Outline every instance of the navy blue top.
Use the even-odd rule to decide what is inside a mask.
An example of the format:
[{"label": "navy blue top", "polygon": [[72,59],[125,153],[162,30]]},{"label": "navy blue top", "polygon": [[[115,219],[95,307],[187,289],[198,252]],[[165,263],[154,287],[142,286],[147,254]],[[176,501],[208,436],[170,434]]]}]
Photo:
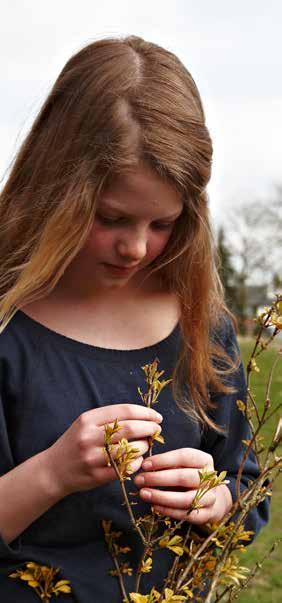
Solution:
[{"label": "navy blue top", "polygon": [[[178,353],[181,335],[178,325],[169,336],[157,344],[136,350],[108,350],[77,341],[52,331],[19,310],[0,336],[0,372],[1,390],[0,413],[0,475],[4,474],[30,457],[46,449],[60,437],[80,414],[91,409],[118,403],[143,404],[137,390],[139,385],[144,392],[146,388],[142,366],[151,362],[157,357],[165,378],[171,377]],[[35,603],[39,598],[32,589],[21,582],[7,577],[15,568],[23,567],[26,560],[62,568],[58,577],[70,580],[74,595],[61,595],[59,599],[84,603],[120,603],[122,599],[117,577],[108,576],[108,571],[115,568],[105,542],[100,520],[111,519],[115,528],[122,531],[125,536],[118,542],[131,547],[131,553],[122,556],[122,561],[129,560],[134,574],[143,549],[138,535],[131,527],[118,480],[85,492],[75,492],[61,500],[30,525],[16,540],[8,545],[0,538],[0,600],[6,603]],[[165,444],[155,443],[154,454],[184,447],[199,448],[211,453],[217,470],[227,469],[230,489],[234,500],[236,475],[242,453],[241,438],[248,438],[249,433],[243,414],[237,410],[236,399],[245,399],[246,385],[242,363],[237,373],[232,376],[232,382],[236,384],[237,394],[216,396],[217,409],[213,415],[217,423],[226,427],[226,436],[209,429],[205,435],[176,405],[169,385],[162,391],[159,402],[155,407],[164,417],[162,428]],[[160,588],[175,555],[171,551],[155,552],[153,572],[144,574],[141,581],[141,592],[148,592],[153,585]],[[250,512],[246,526],[257,534],[268,518],[268,502],[264,502]],[[220,336],[225,347],[230,353],[237,341],[231,324],[222,328]],[[253,455],[246,463],[242,479],[242,487],[259,473]],[[151,510],[149,505],[141,501],[132,509],[136,515],[145,515]],[[124,576],[127,592],[134,590],[134,576]],[[132,481],[127,481],[129,489],[137,490]]]}]

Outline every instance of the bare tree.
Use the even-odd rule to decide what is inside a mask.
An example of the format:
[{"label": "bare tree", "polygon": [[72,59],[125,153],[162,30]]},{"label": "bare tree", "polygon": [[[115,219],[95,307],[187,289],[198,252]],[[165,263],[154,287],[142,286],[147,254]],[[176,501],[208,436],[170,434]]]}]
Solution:
[{"label": "bare tree", "polygon": [[239,320],[239,327],[242,333],[246,332],[247,324],[246,319],[253,317],[259,307],[268,303],[267,300],[268,294],[280,293],[282,288],[282,185],[276,185],[273,195],[268,198],[240,203],[230,211],[218,231],[218,249],[223,269],[228,258],[228,271],[225,275],[228,279],[228,288],[223,278],[226,293],[226,298],[230,307],[235,313]]},{"label": "bare tree", "polygon": [[272,196],[268,198],[242,203],[232,209],[224,223],[226,239],[231,253],[233,264],[240,279],[245,285],[253,284],[257,285],[262,284],[272,287],[275,280],[282,278],[282,185],[277,185]]}]

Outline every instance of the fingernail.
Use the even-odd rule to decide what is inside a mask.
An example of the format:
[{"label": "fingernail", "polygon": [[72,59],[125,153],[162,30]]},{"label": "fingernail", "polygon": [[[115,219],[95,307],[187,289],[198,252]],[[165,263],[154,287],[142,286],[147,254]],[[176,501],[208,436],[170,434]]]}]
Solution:
[{"label": "fingernail", "polygon": [[150,500],[152,496],[152,494],[149,490],[143,489],[142,488],[141,493],[142,495],[145,499]]},{"label": "fingernail", "polygon": [[140,475],[138,475],[135,479],[135,483],[138,485],[143,485],[145,481],[144,477]]},{"label": "fingernail", "polygon": [[142,468],[145,469],[152,469],[153,465],[151,461],[147,460],[145,460],[142,464]]},{"label": "fingernail", "polygon": [[156,412],[157,415],[161,422],[162,420],[163,422],[163,417],[160,413]]}]

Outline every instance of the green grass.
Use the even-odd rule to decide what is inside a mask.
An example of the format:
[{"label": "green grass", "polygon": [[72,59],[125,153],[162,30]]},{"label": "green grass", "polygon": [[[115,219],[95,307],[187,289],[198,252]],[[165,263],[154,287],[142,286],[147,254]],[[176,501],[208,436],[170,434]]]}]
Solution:
[{"label": "green grass", "polygon": [[[262,568],[258,573],[246,591],[239,596],[240,603],[281,603],[282,599],[282,545],[280,544],[273,553],[269,555]],[[260,533],[255,542],[248,547],[246,552],[241,558],[241,564],[253,568],[256,562],[261,560],[270,549],[273,542],[282,536],[282,481],[280,477],[275,484],[271,505],[271,518],[269,523]],[[257,362],[260,372],[252,374],[251,388],[254,393],[258,408],[262,409],[265,398],[266,384],[272,366],[277,354],[277,348],[273,348],[265,351],[258,357]],[[275,407],[282,399],[282,356],[278,362],[275,369],[270,393],[271,407]],[[240,346],[245,368],[249,359],[254,343],[241,338]],[[267,423],[263,431],[265,442],[269,441],[277,426],[278,414]]]}]

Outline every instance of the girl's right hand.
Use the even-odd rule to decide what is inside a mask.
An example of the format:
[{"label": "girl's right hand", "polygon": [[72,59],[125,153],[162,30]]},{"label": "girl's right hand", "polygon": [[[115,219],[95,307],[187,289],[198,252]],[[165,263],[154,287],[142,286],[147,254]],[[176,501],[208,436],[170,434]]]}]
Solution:
[{"label": "girl's right hand", "polygon": [[[123,438],[127,439],[133,447],[139,449],[139,456],[129,464],[135,473],[140,468],[143,460],[143,454],[147,452],[149,447],[147,438],[151,436],[157,431],[161,431],[160,423],[163,418],[155,410],[140,405],[130,404],[115,404],[87,411],[81,414],[58,440],[44,452],[44,456],[52,490],[62,497],[74,492],[92,489],[117,479],[114,468],[107,466],[106,454],[104,450],[104,427],[107,423],[112,425],[117,417],[121,429],[113,435],[112,441],[115,445]],[[119,444],[112,450],[113,458]]]}]

